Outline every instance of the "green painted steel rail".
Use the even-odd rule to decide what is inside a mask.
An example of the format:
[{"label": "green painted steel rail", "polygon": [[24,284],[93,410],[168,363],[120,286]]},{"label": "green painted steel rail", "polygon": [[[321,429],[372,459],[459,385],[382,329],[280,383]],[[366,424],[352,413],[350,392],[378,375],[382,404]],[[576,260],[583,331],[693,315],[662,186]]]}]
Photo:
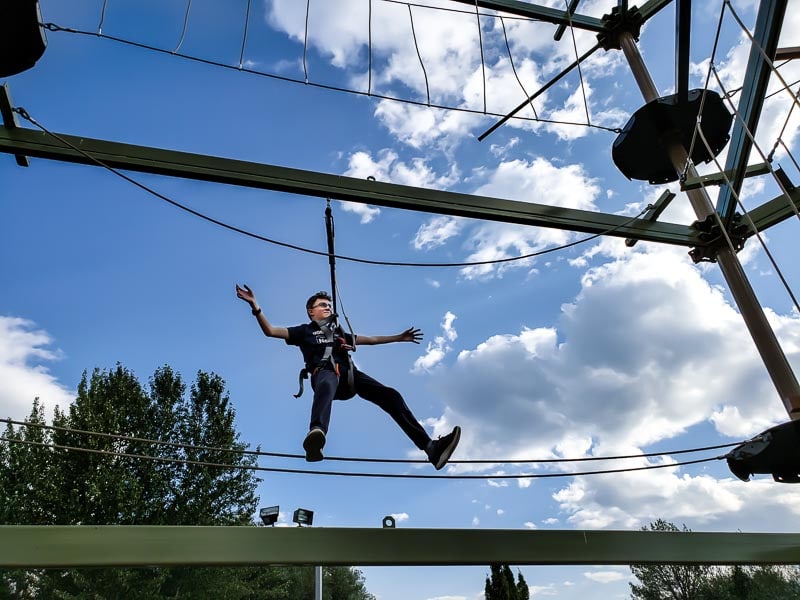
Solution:
[{"label": "green painted steel rail", "polygon": [[201,527],[163,526],[8,526],[0,526],[0,567],[59,568],[101,566],[242,565],[295,564],[374,566],[395,566],[485,565],[495,563],[542,565],[605,565],[638,563],[667,564],[800,564],[800,533],[735,533],[569,530],[501,530],[479,529]]},{"label": "green painted steel rail", "polygon": [[[290,168],[67,135],[57,133],[65,141],[107,165],[114,168],[242,186],[412,210],[535,226],[554,228],[693,247],[706,245],[692,226],[638,219],[634,221],[624,216],[452,192],[393,184]],[[0,127],[0,152],[98,166],[89,157],[65,145],[49,134],[31,129]]]}]

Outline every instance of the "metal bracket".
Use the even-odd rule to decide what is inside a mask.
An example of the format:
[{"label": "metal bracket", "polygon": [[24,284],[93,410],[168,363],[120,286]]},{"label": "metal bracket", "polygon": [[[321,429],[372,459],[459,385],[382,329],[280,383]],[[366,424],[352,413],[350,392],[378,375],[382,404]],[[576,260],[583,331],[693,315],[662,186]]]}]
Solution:
[{"label": "metal bracket", "polygon": [[[719,249],[723,246],[727,247],[728,241],[723,234],[718,220],[714,214],[710,214],[702,221],[696,221],[692,227],[699,232],[699,237],[708,242],[707,246],[694,248],[688,252],[694,263],[705,262],[716,262]],[[735,213],[732,219],[730,228],[727,233],[727,237],[733,245],[734,249],[737,253],[743,248],[748,235],[748,227],[742,221],[741,213]]]},{"label": "metal bracket", "polygon": [[641,29],[644,22],[644,17],[636,6],[633,6],[628,9],[624,5],[613,7],[610,14],[603,15],[601,20],[604,27],[603,31],[597,34],[598,43],[606,50],[614,49],[618,50],[622,49],[619,43],[619,34],[623,32],[629,32],[636,41],[638,41]]},{"label": "metal bracket", "polygon": [[[18,128],[19,124],[17,120],[16,115],[13,111],[13,103],[11,99],[10,92],[7,82],[0,86],[0,116],[2,116],[3,125],[8,129]],[[16,164],[25,168],[29,166],[29,162],[27,157],[19,154],[15,154]]]}]

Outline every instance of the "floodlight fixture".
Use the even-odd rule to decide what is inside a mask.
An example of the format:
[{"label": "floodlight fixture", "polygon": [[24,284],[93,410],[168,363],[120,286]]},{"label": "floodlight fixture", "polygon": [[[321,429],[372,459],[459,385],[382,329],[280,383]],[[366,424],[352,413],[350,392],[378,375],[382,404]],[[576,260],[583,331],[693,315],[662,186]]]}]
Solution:
[{"label": "floodlight fixture", "polygon": [[274,526],[279,516],[279,506],[272,506],[270,507],[260,508],[259,515],[264,525],[269,526]]},{"label": "floodlight fixture", "polygon": [[388,515],[383,518],[382,525],[383,528],[395,528],[396,526],[396,522],[395,518],[391,515]]},{"label": "floodlight fixture", "polygon": [[314,512],[307,509],[299,508],[294,511],[293,516],[293,522],[299,524],[297,525],[301,527],[305,525],[310,527],[313,523],[313,518]]}]

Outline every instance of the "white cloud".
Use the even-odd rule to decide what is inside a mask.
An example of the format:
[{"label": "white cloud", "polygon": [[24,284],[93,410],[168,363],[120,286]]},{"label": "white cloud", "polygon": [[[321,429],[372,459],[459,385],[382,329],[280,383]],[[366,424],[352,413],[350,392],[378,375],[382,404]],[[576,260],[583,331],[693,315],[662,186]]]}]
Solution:
[{"label": "white cloud", "polygon": [[421,225],[412,242],[413,247],[418,250],[426,250],[435,248],[443,245],[451,238],[458,235],[461,231],[464,225],[464,220],[458,217],[446,216],[436,216],[429,219],[428,222]]},{"label": "white cloud", "polygon": [[417,358],[411,370],[412,373],[429,373],[437,366],[452,349],[450,343],[457,339],[457,332],[453,326],[453,324],[457,316],[449,311],[444,316],[441,325],[443,331],[443,335],[434,337],[434,340],[427,344],[426,351],[424,355]]},{"label": "white cloud", "polygon": [[558,593],[553,584],[551,584],[544,586],[535,585],[533,586],[529,586],[529,593],[531,597],[540,596],[554,596]]},{"label": "white cloud", "polygon": [[[410,163],[400,160],[397,153],[388,149],[383,149],[377,153],[376,159],[369,152],[359,151],[351,154],[348,161],[348,167],[344,174],[350,177],[367,179],[372,178],[381,182],[428,188],[444,188],[450,185],[457,177],[457,171],[453,165],[449,174],[441,176],[436,174],[423,158],[412,158]],[[339,203],[345,211],[360,215],[362,224],[368,223],[375,219],[380,213],[380,209],[366,204],[344,201]]]},{"label": "white cloud", "polygon": [[536,524],[530,521],[528,521],[523,524],[523,526],[527,529],[536,529],[538,528]]},{"label": "white cloud", "polygon": [[409,520],[409,516],[407,513],[403,512],[404,513],[392,513],[391,515],[395,520],[398,523],[407,521]]},{"label": "white cloud", "polygon": [[22,318],[7,316],[0,316],[0,381],[4,382],[0,388],[0,415],[19,420],[29,416],[34,398],[38,397],[49,412],[56,406],[65,409],[74,398],[74,394],[50,374],[44,363],[58,360],[62,353],[56,349],[49,349],[53,342],[49,333],[37,328],[34,322]]},{"label": "white cloud", "polygon": [[[475,194],[587,210],[595,209],[594,202],[600,191],[596,183],[586,174],[581,166],[576,164],[559,167],[546,159],[539,157],[530,161],[516,160],[503,162],[488,177],[488,181],[477,189]],[[476,262],[506,259],[533,253],[552,245],[564,244],[573,237],[573,233],[556,229],[531,227],[502,223],[486,223],[475,227],[470,233],[467,244],[470,251],[464,262]],[[471,266],[460,270],[463,278],[486,280],[503,275],[507,270],[532,266],[532,258],[510,262]]]},{"label": "white cloud", "polygon": [[619,581],[627,578],[623,573],[616,571],[593,571],[591,572],[584,572],[583,576],[595,582],[603,584]]}]

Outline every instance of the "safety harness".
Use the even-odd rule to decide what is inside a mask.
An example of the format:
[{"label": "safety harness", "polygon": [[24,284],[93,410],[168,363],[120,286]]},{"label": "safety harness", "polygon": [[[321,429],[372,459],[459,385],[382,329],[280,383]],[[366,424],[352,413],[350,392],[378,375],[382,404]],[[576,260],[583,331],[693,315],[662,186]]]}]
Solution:
[{"label": "safety harness", "polygon": [[[338,324],[336,320],[336,314],[323,320],[314,321],[325,335],[325,350],[321,359],[312,364],[308,363],[300,370],[298,378],[299,388],[298,393],[293,397],[298,398],[302,396],[304,389],[304,380],[314,375],[321,369],[329,367],[336,373],[339,381],[334,398],[344,400],[351,398],[355,395],[354,374],[354,368],[350,354],[354,348],[346,343],[344,331]],[[338,361],[333,357],[336,350]]]}]

